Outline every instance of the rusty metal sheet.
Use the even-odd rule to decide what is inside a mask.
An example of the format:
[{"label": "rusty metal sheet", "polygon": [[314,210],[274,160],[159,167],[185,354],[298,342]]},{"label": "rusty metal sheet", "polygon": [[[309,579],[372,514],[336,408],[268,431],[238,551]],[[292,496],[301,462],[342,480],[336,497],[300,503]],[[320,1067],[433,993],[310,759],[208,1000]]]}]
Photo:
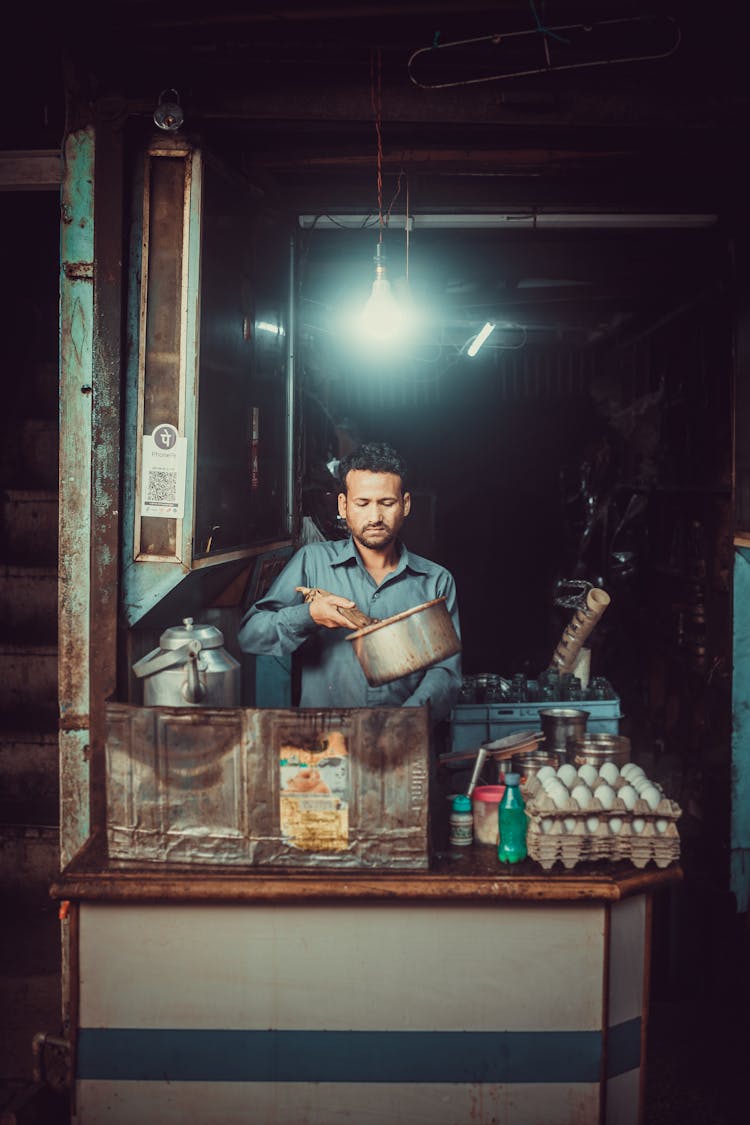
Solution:
[{"label": "rusty metal sheet", "polygon": [[155,862],[296,867],[425,868],[429,859],[429,725],[426,707],[333,710],[164,708],[109,704],[107,708],[107,835],[110,857]]},{"label": "rusty metal sheet", "polygon": [[91,500],[92,541],[90,587],[90,616],[96,627],[91,630],[90,651],[91,823],[98,830],[105,830],[104,730],[104,700],[114,697],[117,679],[117,630],[119,614],[119,537],[120,477],[122,293],[123,194],[123,130],[99,119],[96,126],[95,201],[95,245],[93,362],[95,389],[92,399]]},{"label": "rusty metal sheet", "polygon": [[92,127],[67,134],[64,146],[65,159],[61,203],[60,366],[60,439],[58,693],[62,732],[60,739],[61,843],[62,863],[66,863],[89,837],[89,763],[82,747],[88,748],[91,530],[91,466],[93,355],[93,269],[94,251],[93,222],[94,136]]}]

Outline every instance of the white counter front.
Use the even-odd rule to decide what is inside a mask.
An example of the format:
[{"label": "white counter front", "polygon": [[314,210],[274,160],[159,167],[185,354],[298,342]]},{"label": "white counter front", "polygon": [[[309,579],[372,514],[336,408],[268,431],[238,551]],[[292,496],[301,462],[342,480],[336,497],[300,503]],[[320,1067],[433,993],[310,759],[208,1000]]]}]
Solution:
[{"label": "white counter front", "polygon": [[80,1125],[249,1125],[330,1125],[346,1121],[376,1125],[624,1125],[641,1120],[650,949],[651,895],[656,887],[679,876],[673,871],[591,876],[522,874],[481,874],[466,860],[463,879],[451,872],[390,875],[247,875],[202,886],[193,872],[181,892],[177,875],[163,897],[165,873],[144,875],[140,892],[136,873],[73,879],[53,890],[58,898],[70,893],[78,984],[74,1007],[77,1030],[75,1121]]}]

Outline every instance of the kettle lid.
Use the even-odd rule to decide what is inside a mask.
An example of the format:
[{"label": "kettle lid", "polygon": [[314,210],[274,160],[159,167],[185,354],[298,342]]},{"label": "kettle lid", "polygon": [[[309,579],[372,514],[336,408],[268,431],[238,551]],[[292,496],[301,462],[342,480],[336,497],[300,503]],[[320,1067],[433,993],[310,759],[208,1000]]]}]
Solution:
[{"label": "kettle lid", "polygon": [[168,627],[160,636],[160,645],[162,649],[173,650],[180,648],[193,640],[198,640],[204,649],[217,648],[223,646],[224,638],[222,632],[217,627],[210,624],[195,623],[192,617],[185,617],[181,625]]}]

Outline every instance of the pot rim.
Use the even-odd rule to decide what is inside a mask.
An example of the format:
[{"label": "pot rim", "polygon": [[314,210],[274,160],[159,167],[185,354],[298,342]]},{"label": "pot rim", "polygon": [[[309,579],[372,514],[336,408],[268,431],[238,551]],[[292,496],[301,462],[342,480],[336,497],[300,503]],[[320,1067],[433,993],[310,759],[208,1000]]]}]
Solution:
[{"label": "pot rim", "polygon": [[546,708],[539,711],[540,716],[546,718],[554,718],[569,719],[586,718],[590,717],[591,712],[583,709],[569,708],[562,708]]},{"label": "pot rim", "polygon": [[627,736],[618,734],[603,732],[598,732],[594,733],[589,733],[580,737],[575,736],[568,739],[568,743],[572,746],[581,747],[585,744],[595,747],[622,747],[629,746],[631,739]]},{"label": "pot rim", "polygon": [[447,601],[446,595],[440,597],[413,607],[400,613],[363,627],[347,635],[346,639],[350,641],[369,635],[386,626],[408,618],[419,612]]}]

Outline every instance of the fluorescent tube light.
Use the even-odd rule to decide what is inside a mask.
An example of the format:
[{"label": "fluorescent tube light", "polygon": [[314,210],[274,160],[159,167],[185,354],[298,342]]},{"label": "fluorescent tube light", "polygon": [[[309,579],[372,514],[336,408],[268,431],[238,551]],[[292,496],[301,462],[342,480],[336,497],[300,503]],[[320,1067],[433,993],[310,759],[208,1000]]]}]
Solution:
[{"label": "fluorescent tube light", "polygon": [[[582,230],[611,229],[703,229],[716,225],[717,215],[709,213],[539,213],[520,212],[491,214],[435,214],[409,215],[409,230],[442,229],[532,229],[549,228]],[[360,214],[332,214],[322,215],[300,214],[297,219],[302,229],[367,229],[375,223],[377,216]],[[389,228],[403,227],[406,220],[404,215],[392,215],[389,220]]]},{"label": "fluorescent tube light", "polygon": [[283,328],[277,324],[261,320],[257,322],[256,327],[258,331],[262,331],[277,336],[283,335]]},{"label": "fluorescent tube light", "polygon": [[486,322],[484,326],[475,337],[467,350],[467,355],[471,357],[475,356],[485,342],[494,330],[495,326],[494,322]]}]

